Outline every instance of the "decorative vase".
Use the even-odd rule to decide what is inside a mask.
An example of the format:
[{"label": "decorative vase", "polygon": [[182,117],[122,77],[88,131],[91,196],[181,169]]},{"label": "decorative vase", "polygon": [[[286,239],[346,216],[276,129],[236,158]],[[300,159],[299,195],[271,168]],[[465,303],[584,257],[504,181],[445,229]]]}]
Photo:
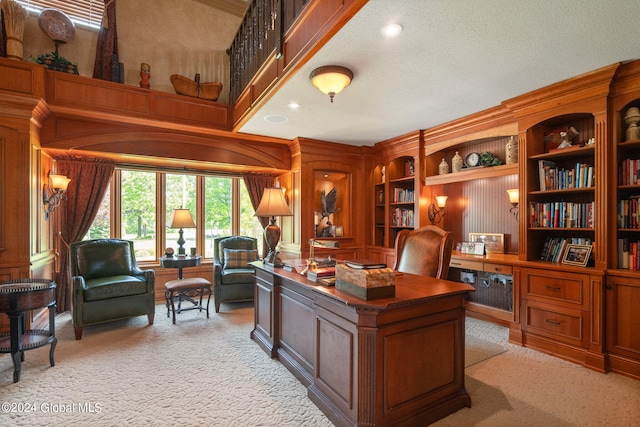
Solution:
[{"label": "decorative vase", "polygon": [[518,162],[518,143],[512,135],[505,147],[506,160],[506,164],[512,164]]},{"label": "decorative vase", "polygon": [[625,121],[629,126],[626,131],[626,141],[636,140],[640,139],[640,130],[637,125],[640,120],[640,108],[632,107],[627,110],[626,115],[624,118]]},{"label": "decorative vase", "polygon": [[463,159],[459,154],[458,151],[456,151],[455,154],[452,159],[452,172],[454,173],[462,171]]},{"label": "decorative vase", "polygon": [[441,175],[448,174],[449,172],[449,165],[445,160],[444,157],[439,165],[439,174]]}]

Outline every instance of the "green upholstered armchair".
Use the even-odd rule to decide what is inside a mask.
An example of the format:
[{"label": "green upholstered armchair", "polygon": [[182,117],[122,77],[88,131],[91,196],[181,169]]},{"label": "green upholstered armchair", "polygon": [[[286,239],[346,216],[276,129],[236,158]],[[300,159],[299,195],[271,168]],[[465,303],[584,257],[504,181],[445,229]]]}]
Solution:
[{"label": "green upholstered armchair", "polygon": [[254,269],[246,264],[258,259],[257,244],[257,238],[241,236],[214,238],[214,297],[215,311],[219,312],[220,303],[251,300],[254,298]]},{"label": "green upholstered armchair", "polygon": [[76,340],[82,339],[83,326],[143,315],[148,315],[149,326],[153,324],[155,311],[154,289],[155,275],[153,270],[142,270],[138,267],[134,253],[133,242],[119,239],[99,239],[71,243],[70,249],[71,271],[72,277],[72,317]]}]

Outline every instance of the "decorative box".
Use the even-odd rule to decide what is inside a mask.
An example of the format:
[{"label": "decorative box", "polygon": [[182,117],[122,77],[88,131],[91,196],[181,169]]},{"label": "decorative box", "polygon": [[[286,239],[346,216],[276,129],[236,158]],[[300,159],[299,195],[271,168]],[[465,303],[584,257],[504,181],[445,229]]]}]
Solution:
[{"label": "decorative box", "polygon": [[358,269],[352,268],[343,264],[336,264],[336,277],[335,288],[340,291],[345,292],[364,300],[369,300],[395,297],[395,272],[392,268],[369,269]]}]

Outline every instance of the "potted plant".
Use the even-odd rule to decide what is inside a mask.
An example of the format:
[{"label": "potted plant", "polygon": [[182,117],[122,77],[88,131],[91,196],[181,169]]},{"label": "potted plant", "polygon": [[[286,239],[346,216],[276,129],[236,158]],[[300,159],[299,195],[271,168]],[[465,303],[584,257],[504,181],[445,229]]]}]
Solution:
[{"label": "potted plant", "polygon": [[62,56],[58,55],[57,51],[53,51],[38,56],[35,60],[35,62],[47,66],[47,68],[51,70],[64,72],[78,75],[77,65],[68,60]]}]

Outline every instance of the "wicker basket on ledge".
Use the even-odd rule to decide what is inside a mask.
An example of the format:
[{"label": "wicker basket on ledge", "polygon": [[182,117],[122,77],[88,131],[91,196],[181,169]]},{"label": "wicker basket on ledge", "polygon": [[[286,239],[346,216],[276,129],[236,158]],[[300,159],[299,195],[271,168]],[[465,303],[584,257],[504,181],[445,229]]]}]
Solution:
[{"label": "wicker basket on ledge", "polygon": [[171,82],[177,94],[189,96],[213,101],[217,100],[222,89],[222,83],[218,82],[208,82],[200,83],[200,74],[196,74],[194,81],[184,76],[176,74],[170,76]]}]

